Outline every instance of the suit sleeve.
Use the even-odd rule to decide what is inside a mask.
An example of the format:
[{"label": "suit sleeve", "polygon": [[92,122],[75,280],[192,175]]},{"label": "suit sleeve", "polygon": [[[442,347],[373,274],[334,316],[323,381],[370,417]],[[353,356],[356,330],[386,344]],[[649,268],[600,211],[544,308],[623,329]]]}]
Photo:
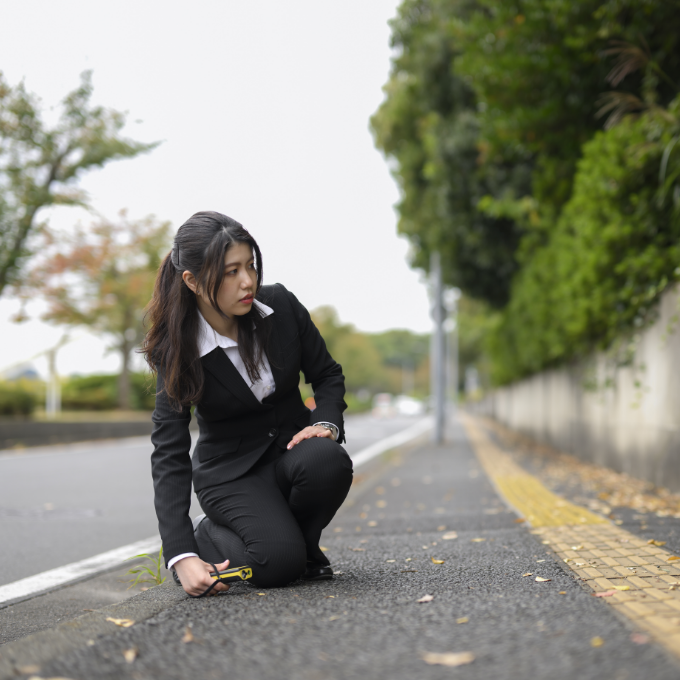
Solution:
[{"label": "suit sleeve", "polygon": [[172,558],[183,553],[198,553],[198,547],[194,537],[192,524],[189,514],[191,501],[192,469],[190,456],[191,440],[189,429],[191,417],[190,409],[186,406],[179,412],[173,409],[164,390],[163,374],[159,371],[157,382],[157,390],[155,409],[152,416],[153,426],[151,438],[154,449],[151,458],[152,473],[154,488],[154,501],[166,564]]},{"label": "suit sleeve", "polygon": [[345,381],[341,366],[331,356],[322,337],[313,322],[308,311],[298,300],[294,294],[284,288],[296,320],[301,341],[301,368],[306,382],[312,385],[316,407],[310,416],[310,425],[322,421],[331,422],[339,428],[338,443],[343,443],[345,439],[343,413],[347,406],[344,400],[345,388]]}]

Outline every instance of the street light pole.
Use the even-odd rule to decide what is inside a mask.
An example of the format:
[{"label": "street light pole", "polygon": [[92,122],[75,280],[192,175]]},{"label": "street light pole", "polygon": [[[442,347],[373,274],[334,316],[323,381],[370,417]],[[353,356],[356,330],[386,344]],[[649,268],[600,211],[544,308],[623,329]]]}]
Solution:
[{"label": "street light pole", "polygon": [[431,341],[431,393],[433,400],[435,423],[433,434],[433,441],[438,444],[443,443],[445,426],[446,378],[444,322],[445,321],[440,252],[432,252],[430,259],[430,270],[433,304],[432,314],[434,325]]}]

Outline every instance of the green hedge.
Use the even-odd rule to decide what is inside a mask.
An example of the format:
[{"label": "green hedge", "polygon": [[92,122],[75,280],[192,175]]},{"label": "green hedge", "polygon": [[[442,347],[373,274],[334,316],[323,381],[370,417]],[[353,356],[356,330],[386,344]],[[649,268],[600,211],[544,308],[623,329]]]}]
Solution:
[{"label": "green hedge", "polygon": [[[62,384],[62,409],[67,410],[110,410],[118,408],[118,375],[100,374],[81,377],[71,377]],[[131,378],[131,405],[134,410],[153,410],[155,402],[155,382],[147,373],[132,373]]]},{"label": "green hedge", "polygon": [[546,244],[532,252],[514,281],[511,299],[493,335],[491,346],[496,382],[504,383],[599,348],[605,348],[653,320],[660,294],[672,283],[680,278],[680,190],[677,183],[680,165],[680,100],[678,96],[666,110],[651,109],[636,119],[628,117],[616,126],[599,133],[585,145],[575,178],[574,190]]},{"label": "green hedge", "polygon": [[33,413],[37,404],[37,398],[35,394],[24,387],[15,383],[2,382],[0,385],[0,415],[5,416],[27,416]]}]

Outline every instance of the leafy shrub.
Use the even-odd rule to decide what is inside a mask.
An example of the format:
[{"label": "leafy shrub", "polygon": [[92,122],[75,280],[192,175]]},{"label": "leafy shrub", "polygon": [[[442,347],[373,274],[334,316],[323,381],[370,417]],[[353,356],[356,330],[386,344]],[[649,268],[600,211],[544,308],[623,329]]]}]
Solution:
[{"label": "leafy shrub", "polygon": [[67,410],[109,410],[117,408],[117,386],[118,376],[114,375],[101,374],[81,377],[72,377],[62,385],[62,409]]},{"label": "leafy shrub", "polygon": [[36,407],[37,399],[35,394],[22,386],[13,383],[3,382],[0,385],[0,415],[7,416],[27,416],[32,414]]},{"label": "leafy shrub", "polygon": [[[96,411],[117,409],[118,405],[118,384],[119,376],[110,374],[97,374],[83,377],[73,377],[64,382],[62,389],[62,409],[67,410],[91,410]],[[131,373],[131,405],[134,410],[153,410],[155,403],[155,382],[148,373]]]},{"label": "leafy shrub", "polygon": [[497,382],[506,382],[600,348],[608,347],[618,338],[652,320],[660,294],[680,276],[680,191],[677,184],[680,162],[680,96],[665,110],[652,108],[635,120],[630,116],[616,126],[599,133],[584,146],[575,179],[572,197],[566,205],[547,243],[533,252],[513,283],[512,297],[492,340]]}]

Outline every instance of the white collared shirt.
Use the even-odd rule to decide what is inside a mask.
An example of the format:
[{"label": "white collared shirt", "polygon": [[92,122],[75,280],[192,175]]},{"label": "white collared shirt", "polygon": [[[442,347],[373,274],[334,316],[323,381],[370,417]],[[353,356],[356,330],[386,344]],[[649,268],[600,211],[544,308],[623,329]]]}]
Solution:
[{"label": "white collared shirt", "polygon": [[[199,356],[203,357],[217,347],[221,347],[225,353],[253,393],[260,402],[275,391],[276,386],[269,362],[265,354],[263,352],[261,363],[259,367],[260,377],[258,381],[252,382],[249,377],[244,363],[238,349],[238,343],[230,338],[221,335],[211,327],[199,311],[199,321],[198,342]],[[253,304],[261,313],[263,317],[273,314],[275,310],[254,299]]]}]

